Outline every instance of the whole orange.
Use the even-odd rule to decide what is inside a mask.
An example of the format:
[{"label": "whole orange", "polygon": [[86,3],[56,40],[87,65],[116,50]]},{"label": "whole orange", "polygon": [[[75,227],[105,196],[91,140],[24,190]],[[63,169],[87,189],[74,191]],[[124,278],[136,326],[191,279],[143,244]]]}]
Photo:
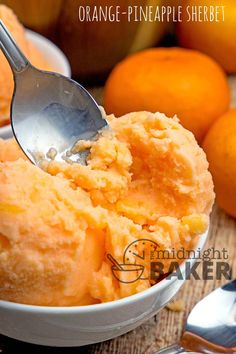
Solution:
[{"label": "whole orange", "polygon": [[225,74],[219,66],[210,58],[200,52],[179,48],[153,48],[135,54],[127,58],[118,64],[111,73],[105,85],[104,100],[105,110],[109,113],[114,113],[117,117],[129,112],[145,110],[152,112],[158,111],[166,114],[167,116],[172,117],[177,114],[183,126],[192,131],[200,142],[212,123],[228,109],[230,97],[229,88]]},{"label": "whole orange", "polygon": [[[229,73],[236,73],[236,42],[235,38],[236,34],[236,0],[183,0],[182,4],[183,8],[182,22],[178,23],[178,36],[180,44],[185,47],[199,50],[207,54],[213,58]],[[202,6],[202,12],[204,12],[204,5],[206,8],[206,15],[204,21],[204,16],[199,16],[203,21],[189,21],[190,17],[188,13],[192,14],[193,6]],[[214,7],[215,6],[220,6],[217,8],[215,7],[214,16],[214,20],[210,22],[210,6]],[[218,11],[218,15],[216,18],[216,8]]]},{"label": "whole orange", "polygon": [[217,120],[210,129],[205,138],[203,144],[203,149],[205,150],[210,166],[210,170],[212,174],[215,187],[217,201],[219,206],[232,216],[236,217],[236,109],[232,109]]}]

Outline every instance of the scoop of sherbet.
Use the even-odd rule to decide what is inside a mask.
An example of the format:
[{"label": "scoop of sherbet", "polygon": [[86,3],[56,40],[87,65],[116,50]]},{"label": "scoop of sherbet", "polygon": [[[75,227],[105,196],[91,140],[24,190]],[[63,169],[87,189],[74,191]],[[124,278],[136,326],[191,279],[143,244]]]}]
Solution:
[{"label": "scoop of sherbet", "polygon": [[[0,299],[39,305],[64,306],[81,305],[114,300],[134,294],[150,287],[152,283],[148,277],[150,270],[150,259],[143,259],[144,278],[131,283],[128,271],[121,275],[121,281],[116,280],[112,272],[111,265],[106,256],[109,252],[120,264],[124,262],[124,253],[127,247],[137,240],[147,240],[155,242],[160,250],[192,249],[198,237],[208,227],[208,217],[214,198],[213,186],[205,154],[195,140],[193,135],[182,127],[175,119],[170,119],[159,113],[138,112],[126,115],[118,119],[111,116],[107,118],[114,134],[102,134],[97,141],[93,142],[87,166],[76,164],[59,163],[55,161],[45,162],[42,170],[22,159],[14,160],[17,156],[16,148],[8,163],[7,153],[0,156],[2,163],[0,163]],[[144,251],[151,252],[141,241],[136,251],[141,257]],[[1,141],[2,145],[17,144],[13,141],[8,142]],[[166,272],[170,261],[163,259]],[[128,262],[135,263],[134,255],[130,255]]]},{"label": "scoop of sherbet", "polygon": [[[51,70],[51,66],[47,63],[42,54],[27,40],[24,29],[11,9],[4,5],[0,5],[0,19],[5,25],[10,32],[13,37],[20,48],[33,64],[41,69]],[[10,115],[10,104],[13,92],[13,88],[14,86],[12,73],[8,63],[3,53],[0,50],[0,127],[8,123]]]}]

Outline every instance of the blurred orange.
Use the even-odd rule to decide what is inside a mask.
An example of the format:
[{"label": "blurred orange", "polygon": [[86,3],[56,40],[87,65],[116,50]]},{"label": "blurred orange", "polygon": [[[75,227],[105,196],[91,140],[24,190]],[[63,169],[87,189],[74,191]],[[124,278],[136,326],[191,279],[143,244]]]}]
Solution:
[{"label": "blurred orange", "polygon": [[[39,1],[31,0],[0,0],[0,3],[5,5],[12,9],[19,19],[19,20],[24,26],[33,30],[41,33],[45,35],[52,35],[54,30],[56,32],[56,24],[58,20],[62,6],[63,0],[37,0]],[[55,32],[53,36],[55,38]]]},{"label": "blurred orange", "polygon": [[207,156],[210,166],[210,170],[213,176],[216,193],[216,198],[219,206],[232,216],[236,218],[236,109],[232,109],[225,114],[216,121],[209,131],[204,141],[203,146]]},{"label": "blurred orange", "polygon": [[[178,36],[180,44],[185,47],[199,50],[207,54],[216,60],[228,73],[236,73],[236,28],[236,0],[183,0],[182,4],[183,6],[183,21],[178,24]],[[187,6],[207,6],[207,7],[220,5],[221,6],[225,6],[224,11],[224,20],[223,22],[220,9],[219,22],[214,21],[212,22],[208,21],[203,22],[197,21],[198,22],[190,21],[188,23],[188,15],[186,9]]]},{"label": "blurred orange", "polygon": [[220,67],[213,60],[201,53],[190,50],[178,48],[153,48],[128,57],[114,68],[105,86],[104,101],[106,113],[114,113],[117,117],[129,112],[145,110],[153,112],[159,111],[165,113],[167,116],[172,117],[177,114],[183,126],[192,131],[200,142],[212,123],[228,109],[230,97],[229,88],[225,75]]}]

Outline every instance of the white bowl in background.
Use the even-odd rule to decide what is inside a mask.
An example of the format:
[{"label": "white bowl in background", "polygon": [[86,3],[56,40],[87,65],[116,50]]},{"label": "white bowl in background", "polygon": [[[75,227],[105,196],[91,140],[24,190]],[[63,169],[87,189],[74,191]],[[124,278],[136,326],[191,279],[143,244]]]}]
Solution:
[{"label": "white bowl in background", "polygon": [[[0,301],[0,333],[9,337],[30,343],[49,346],[66,347],[81,346],[104,341],[121,335],[137,327],[160,311],[176,294],[185,281],[185,261],[179,266],[184,279],[171,278],[163,280],[157,284],[146,290],[137,294],[115,301],[99,304],[84,306],[62,307],[51,307],[26,305],[5,301]],[[196,249],[200,248],[202,250],[206,240],[208,232],[200,236]],[[189,261],[191,266],[195,263],[196,259],[190,258]]]},{"label": "white bowl in background", "polygon": [[[54,69],[54,71],[71,78],[71,70],[70,65],[68,60],[64,54],[56,45],[46,38],[39,34],[30,30],[26,30],[26,36],[29,41],[33,43],[38,50],[42,53],[47,61]],[[6,139],[13,136],[12,130],[10,124],[0,127],[0,138]]]}]

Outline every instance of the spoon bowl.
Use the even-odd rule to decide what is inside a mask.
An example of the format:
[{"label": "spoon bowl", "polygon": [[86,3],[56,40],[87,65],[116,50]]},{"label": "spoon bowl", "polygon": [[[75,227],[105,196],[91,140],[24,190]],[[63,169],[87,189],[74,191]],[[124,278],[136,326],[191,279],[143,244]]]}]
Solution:
[{"label": "spoon bowl", "polygon": [[[76,82],[62,75],[55,73],[41,71],[32,66],[28,60],[17,46],[4,24],[0,20],[0,47],[5,55],[12,69],[15,83],[14,93],[11,106],[11,124],[14,135],[18,143],[28,158],[35,164],[40,164],[41,160],[47,157],[47,153],[53,149],[53,159],[60,161],[64,160],[67,156],[74,144],[80,140],[94,140],[101,129],[107,126],[107,122],[102,116],[100,109],[89,93],[80,85]],[[70,156],[70,162],[75,162],[86,163],[87,154],[83,152]]]},{"label": "spoon bowl", "polygon": [[215,290],[195,305],[187,320],[185,331],[179,345],[178,344],[164,349],[155,354],[170,354],[185,353],[190,350],[199,353],[236,353],[236,278],[234,280]]},{"label": "spoon bowl", "polygon": [[183,334],[182,343],[187,346],[192,345],[197,349],[201,351],[205,348],[209,351],[220,353],[224,352],[231,353],[236,352],[236,279],[229,283],[228,283],[217,289],[207,296],[197,304],[195,306],[188,317],[184,335]]}]

